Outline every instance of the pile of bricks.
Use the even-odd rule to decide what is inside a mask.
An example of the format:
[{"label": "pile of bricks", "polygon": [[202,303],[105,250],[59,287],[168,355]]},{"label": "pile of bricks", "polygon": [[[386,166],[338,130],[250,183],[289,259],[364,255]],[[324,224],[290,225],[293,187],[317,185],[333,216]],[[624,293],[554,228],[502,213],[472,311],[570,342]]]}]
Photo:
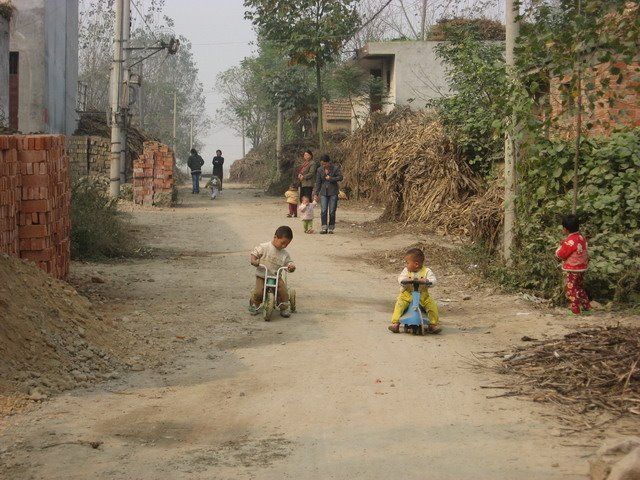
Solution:
[{"label": "pile of bricks", "polygon": [[16,256],[19,256],[18,222],[18,214],[20,206],[21,194],[21,185],[20,164],[18,163],[17,146],[17,141],[15,137],[4,136],[0,136],[0,252]]},{"label": "pile of bricks", "polygon": [[70,175],[74,178],[91,175],[99,175],[108,176],[110,169],[110,139],[91,135],[83,135],[81,136],[71,136],[67,138],[66,145],[66,149],[69,160]]},{"label": "pile of bricks", "polygon": [[[20,135],[18,136],[0,136],[0,146],[2,150],[2,163],[0,167],[2,171],[15,169],[12,165],[17,162],[18,179],[13,181],[0,181],[0,197],[4,199],[8,191],[16,193],[12,206],[16,211],[18,248],[2,245],[3,251],[34,262],[43,270],[57,278],[64,279],[68,276],[70,257],[70,207],[71,195],[68,158],[65,154],[65,138],[60,135]],[[5,163],[6,158],[18,160]],[[19,185],[19,196],[15,189],[15,185]]]},{"label": "pile of bricks", "polygon": [[133,164],[133,195],[135,204],[168,206],[172,203],[174,194],[174,180],[173,176],[174,160],[174,155],[171,149],[167,146],[158,142],[144,142],[143,153]]}]

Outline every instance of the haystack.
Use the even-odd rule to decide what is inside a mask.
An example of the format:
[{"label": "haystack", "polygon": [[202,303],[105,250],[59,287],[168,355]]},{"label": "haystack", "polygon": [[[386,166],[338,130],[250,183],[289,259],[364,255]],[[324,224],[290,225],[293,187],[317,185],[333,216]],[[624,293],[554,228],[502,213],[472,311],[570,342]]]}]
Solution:
[{"label": "haystack", "polygon": [[[363,127],[343,142],[341,158],[346,186],[352,195],[368,197],[385,205],[384,219],[401,221],[443,234],[470,235],[470,220],[481,203],[477,200],[488,190],[483,179],[472,171],[468,164],[457,152],[454,143],[435,114],[429,111],[414,112],[405,107],[396,109],[389,114],[374,113]],[[483,219],[476,226],[486,225]]]}]

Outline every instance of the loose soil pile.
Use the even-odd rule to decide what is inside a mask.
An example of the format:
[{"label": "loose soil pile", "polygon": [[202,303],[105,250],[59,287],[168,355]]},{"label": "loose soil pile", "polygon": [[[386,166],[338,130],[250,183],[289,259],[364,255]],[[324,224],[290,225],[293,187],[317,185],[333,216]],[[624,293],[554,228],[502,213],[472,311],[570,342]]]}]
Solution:
[{"label": "loose soil pile", "polygon": [[111,323],[102,319],[95,312],[89,301],[77,293],[73,287],[50,277],[33,265],[6,255],[0,255],[0,379],[0,412],[10,408],[13,401],[17,398],[28,396],[33,400],[42,400],[52,393],[118,376],[115,370],[121,366],[117,356],[126,348],[126,338],[119,334]]},{"label": "loose soil pile", "polygon": [[385,205],[384,220],[397,220],[443,234],[466,235],[487,240],[495,245],[501,221],[500,212],[500,185],[487,186],[481,177],[473,172],[467,163],[458,153],[453,142],[433,112],[425,111],[414,112],[407,108],[397,108],[389,114],[376,113],[371,115],[366,124],[343,142],[341,146],[341,160],[347,190],[357,197],[363,196]]},{"label": "loose soil pile", "polygon": [[563,338],[539,342],[510,352],[497,352],[503,359],[495,368],[499,373],[515,375],[515,382],[507,381],[505,387],[539,402],[549,402],[559,405],[568,414],[578,415],[585,428],[591,428],[593,424],[589,417],[604,413],[617,417],[628,414],[640,416],[640,328],[615,326],[610,327],[587,329],[567,334]]}]

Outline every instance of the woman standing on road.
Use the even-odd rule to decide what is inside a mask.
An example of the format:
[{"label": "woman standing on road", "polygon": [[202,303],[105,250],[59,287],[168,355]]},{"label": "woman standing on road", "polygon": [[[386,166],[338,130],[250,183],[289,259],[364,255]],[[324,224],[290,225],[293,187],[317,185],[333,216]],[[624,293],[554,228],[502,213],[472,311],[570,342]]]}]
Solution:
[{"label": "woman standing on road", "polygon": [[339,166],[333,163],[328,155],[324,154],[320,160],[321,166],[317,169],[315,185],[315,199],[320,201],[321,207],[321,218],[322,226],[320,234],[333,234],[335,228],[337,207],[339,191],[339,182],[344,179]]},{"label": "woman standing on road", "polygon": [[212,175],[218,177],[219,181],[219,189],[221,192],[222,188],[223,172],[224,157],[222,157],[222,150],[216,150],[216,156],[212,159],[213,167]]},{"label": "woman standing on road", "polygon": [[313,158],[313,154],[311,150],[305,150],[303,157],[303,164],[298,168],[297,177],[300,184],[300,200],[304,195],[311,200],[312,196],[317,168]]}]

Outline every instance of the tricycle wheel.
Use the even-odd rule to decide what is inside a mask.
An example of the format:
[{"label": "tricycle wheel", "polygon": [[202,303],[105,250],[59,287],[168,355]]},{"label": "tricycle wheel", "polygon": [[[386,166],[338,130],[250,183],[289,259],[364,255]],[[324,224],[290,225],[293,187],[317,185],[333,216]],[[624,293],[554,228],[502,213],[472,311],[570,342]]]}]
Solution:
[{"label": "tricycle wheel", "polygon": [[274,309],[275,305],[275,298],[273,292],[267,292],[263,307],[263,317],[265,321],[270,321],[272,313]]},{"label": "tricycle wheel", "polygon": [[296,292],[294,289],[290,289],[289,292],[289,300],[291,312],[296,312]]}]

